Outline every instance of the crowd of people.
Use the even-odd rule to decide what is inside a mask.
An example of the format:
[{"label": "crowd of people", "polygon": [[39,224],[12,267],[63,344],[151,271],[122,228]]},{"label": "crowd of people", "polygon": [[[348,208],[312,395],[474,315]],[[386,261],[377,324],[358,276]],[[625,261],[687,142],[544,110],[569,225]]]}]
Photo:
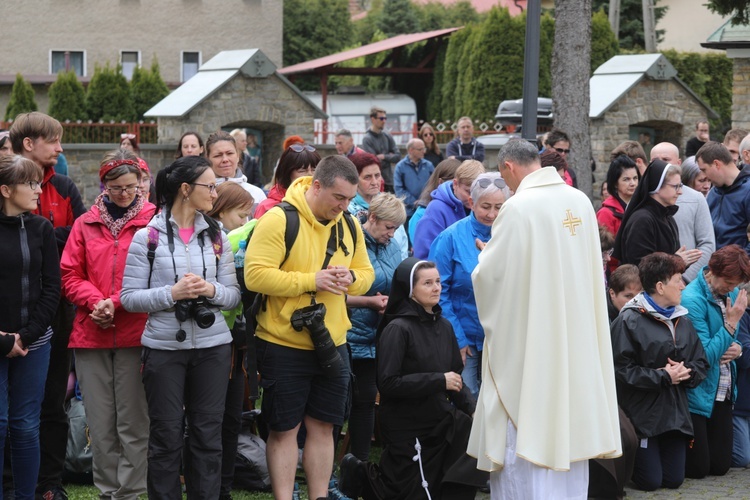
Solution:
[{"label": "crowd of people", "polygon": [[[750,362],[741,357],[750,340],[745,283],[750,282],[750,135],[732,129],[721,144],[708,139],[706,122],[699,122],[684,162],[676,145],[659,142],[646,153],[637,141],[626,141],[613,150],[600,209],[595,212],[568,165],[572,142],[562,130],[551,130],[539,146],[513,139],[499,151],[497,172],[485,172],[483,146],[474,136],[472,119],[463,116],[444,154],[431,126],[425,123],[401,155],[386,127],[387,111],[373,106],[364,142],[358,147],[347,129],[336,132],[336,154],[324,157],[298,135],[287,138],[267,191],[261,187],[260,153],[254,138],[241,129],[202,136],[191,130],[181,135],[173,162],[153,176],[133,134],[124,134],[118,148],[102,156],[99,172],[101,192],[87,211],[73,180],[55,170],[64,131],[58,121],[38,111],[17,116],[10,131],[0,132],[0,228],[6,265],[0,275],[4,291],[0,327],[0,440],[11,463],[2,490],[20,499],[67,499],[61,478],[67,442],[66,391],[72,364],[86,410],[92,446],[94,484],[103,498],[182,498],[231,498],[242,413],[258,399],[270,481],[276,499],[297,498],[296,471],[302,464],[310,498],[472,499],[479,488],[489,488],[493,498],[621,498],[629,481],[639,489],[679,488],[685,477],[700,478],[750,464]],[[350,452],[337,469],[333,455],[346,422]],[[368,461],[375,427],[383,449],[378,464]]]}]

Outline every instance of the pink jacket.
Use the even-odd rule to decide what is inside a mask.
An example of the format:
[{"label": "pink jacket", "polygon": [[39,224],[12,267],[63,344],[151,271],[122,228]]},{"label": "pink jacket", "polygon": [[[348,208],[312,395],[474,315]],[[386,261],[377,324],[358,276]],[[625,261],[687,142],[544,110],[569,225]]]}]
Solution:
[{"label": "pink jacket", "polygon": [[287,190],[278,184],[275,184],[270,190],[266,199],[261,202],[256,208],[255,211],[254,218],[258,219],[269,210],[280,203],[283,199]]},{"label": "pink jacket", "polygon": [[[147,316],[145,313],[131,313],[124,310],[120,302],[120,294],[128,249],[137,230],[146,226],[156,211],[154,204],[146,202],[140,213],[126,224],[116,239],[102,221],[98,207],[94,206],[75,221],[61,259],[62,282],[63,294],[78,307],[69,343],[69,348],[116,348],[139,347]],[[115,316],[112,328],[102,329],[88,317],[95,305],[104,298],[111,298],[115,306]]]}]

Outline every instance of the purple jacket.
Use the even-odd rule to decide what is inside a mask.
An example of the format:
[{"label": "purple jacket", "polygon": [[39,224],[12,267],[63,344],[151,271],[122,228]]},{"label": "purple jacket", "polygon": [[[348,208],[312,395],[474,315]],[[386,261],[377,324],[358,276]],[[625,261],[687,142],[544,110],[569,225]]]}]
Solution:
[{"label": "purple jacket", "polygon": [[467,216],[468,212],[461,201],[454,195],[452,182],[448,181],[438,186],[432,193],[432,200],[428,205],[423,216],[417,224],[413,244],[413,256],[422,259],[427,259],[432,241],[446,228]]}]

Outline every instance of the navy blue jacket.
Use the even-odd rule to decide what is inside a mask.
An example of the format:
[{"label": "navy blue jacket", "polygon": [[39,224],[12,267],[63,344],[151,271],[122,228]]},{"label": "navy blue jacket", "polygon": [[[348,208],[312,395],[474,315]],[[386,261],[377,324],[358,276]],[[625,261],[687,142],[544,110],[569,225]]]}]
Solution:
[{"label": "navy blue jacket", "polygon": [[714,228],[717,250],[730,244],[738,244],[750,254],[750,245],[747,238],[747,227],[750,222],[750,171],[743,169],[731,185],[720,187],[715,185],[709,193],[707,199]]}]

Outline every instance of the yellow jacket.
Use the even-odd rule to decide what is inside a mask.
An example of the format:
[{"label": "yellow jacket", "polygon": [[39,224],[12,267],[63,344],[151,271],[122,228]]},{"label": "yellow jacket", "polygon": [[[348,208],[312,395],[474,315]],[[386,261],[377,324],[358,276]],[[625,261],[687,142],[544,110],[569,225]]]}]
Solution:
[{"label": "yellow jacket", "polygon": [[[325,225],[316,220],[305,198],[305,194],[312,184],[312,177],[301,177],[289,187],[283,200],[297,207],[300,219],[299,231],[288,258],[280,268],[286,249],[285,242],[286,216],[281,208],[275,206],[259,219],[246,251],[245,264],[245,281],[248,288],[268,296],[266,310],[258,312],[256,335],[266,341],[298,349],[313,350],[313,345],[310,336],[306,329],[301,332],[294,331],[289,321],[294,311],[311,304],[310,293],[316,291],[315,274],[322,269],[331,229],[343,215]],[[344,266],[353,272],[355,279],[347,291],[352,295],[362,295],[368,291],[374,279],[374,271],[370,263],[361,226],[355,222],[357,237],[356,249],[352,251],[354,244],[347,224],[343,223],[343,242],[350,251],[347,257],[341,249],[337,249],[330,262],[331,266]],[[346,343],[346,333],[352,327],[348,317],[344,294],[338,295],[328,292],[316,293],[316,302],[325,304],[327,311],[325,322],[336,346]]]}]

